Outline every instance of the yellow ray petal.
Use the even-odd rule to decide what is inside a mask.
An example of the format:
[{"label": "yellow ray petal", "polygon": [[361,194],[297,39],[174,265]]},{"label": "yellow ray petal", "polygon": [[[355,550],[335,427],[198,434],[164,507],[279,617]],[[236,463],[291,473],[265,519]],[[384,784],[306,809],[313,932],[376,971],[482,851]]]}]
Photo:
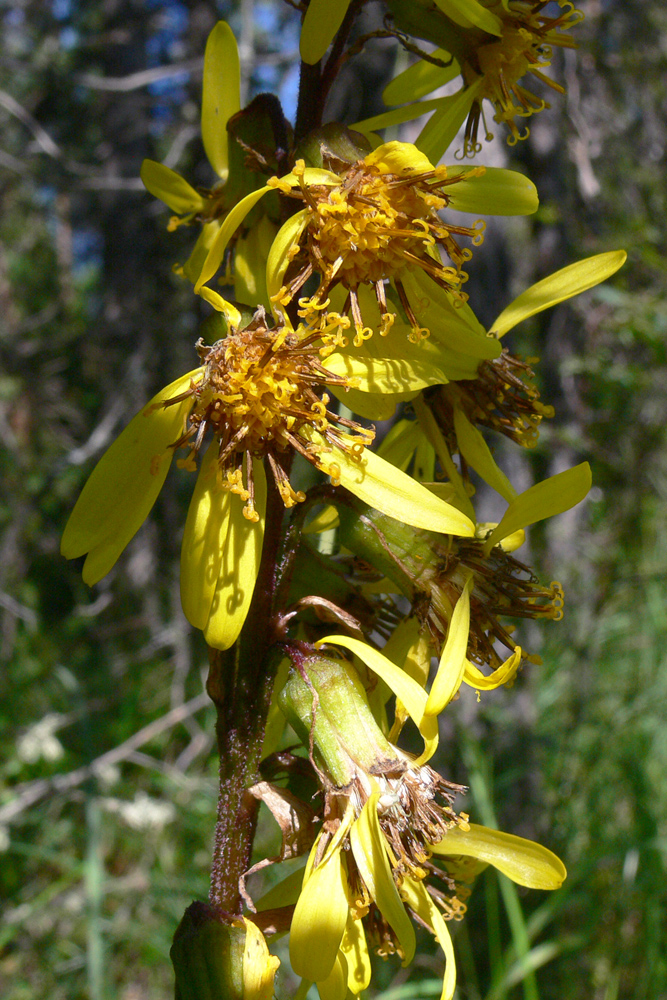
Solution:
[{"label": "yellow ray petal", "polygon": [[240,110],[240,66],[237,44],[233,33],[226,22],[219,21],[209,35],[205,49],[201,122],[202,140],[207,157],[213,168],[220,177],[226,179],[228,171],[228,135],[226,127],[228,120]]},{"label": "yellow ray petal", "polygon": [[552,852],[538,843],[516,836],[470,823],[470,829],[466,832],[459,827],[451,828],[441,842],[430,847],[436,855],[467,856],[475,857],[483,863],[492,865],[519,885],[546,890],[558,889],[568,875],[562,861]]},{"label": "yellow ray petal", "polygon": [[415,358],[409,361],[393,358],[373,358],[336,353],[325,359],[324,366],[333,373],[356,380],[359,390],[368,393],[401,395],[408,391],[413,391],[437,384],[446,384],[448,380],[443,371],[436,368],[428,358]]},{"label": "yellow ray petal", "polygon": [[266,280],[267,292],[270,299],[278,293],[282,285],[286,270],[290,262],[289,252],[291,248],[297,244],[308,221],[309,213],[308,209],[303,209],[288,219],[279,230],[273,241],[266,260]]},{"label": "yellow ray petal", "polygon": [[157,198],[165,203],[171,210],[180,215],[201,211],[204,206],[204,199],[180,174],[164,165],[149,159],[144,159],[140,172],[141,180],[148,191]]},{"label": "yellow ray petal", "polygon": [[327,643],[344,647],[356,655],[386,683],[400,700],[420,732],[425,743],[425,750],[416,763],[420,764],[431,757],[435,751],[438,741],[438,732],[437,719],[433,716],[425,716],[424,712],[427,700],[426,692],[415,680],[381,653],[360,640],[348,636],[338,635],[330,635],[319,641],[318,645]]},{"label": "yellow ray petal", "polygon": [[407,469],[418,445],[420,438],[423,436],[418,421],[402,419],[395,423],[383,440],[378,449],[378,454],[387,461],[404,471]]},{"label": "yellow ray petal", "polygon": [[276,972],[280,964],[280,960],[270,954],[263,934],[253,922],[243,918],[246,934],[243,961],[243,1000],[272,1000],[274,993],[274,981]]},{"label": "yellow ray petal", "polygon": [[465,683],[477,690],[493,690],[511,681],[516,675],[521,664],[522,656],[522,647],[516,647],[509,657],[489,675],[484,675],[475,665],[468,661],[465,662],[463,679]]},{"label": "yellow ray petal", "polygon": [[537,190],[533,182],[527,177],[519,172],[500,168],[486,167],[483,174],[477,175],[474,167],[462,170],[454,166],[448,168],[453,177],[459,172],[466,178],[460,182],[445,189],[450,199],[449,208],[478,215],[506,216],[511,215],[526,215],[534,213],[539,205]]},{"label": "yellow ray petal", "polygon": [[414,304],[416,315],[421,325],[428,328],[431,333],[430,339],[436,344],[478,360],[489,360],[497,358],[502,351],[500,343],[488,335],[466,303],[455,307],[451,296],[419,268],[414,270],[401,272],[401,279],[409,301]]},{"label": "yellow ray petal", "polygon": [[462,124],[466,119],[474,101],[478,96],[483,83],[483,78],[479,77],[472,85],[462,88],[454,94],[441,99],[440,108],[434,113],[421,131],[414,143],[422,150],[432,163],[437,164],[456,137]]},{"label": "yellow ray petal", "polygon": [[432,445],[443,469],[456,493],[456,505],[470,517],[475,518],[474,509],[468,495],[462,478],[452,459],[443,435],[438,426],[432,411],[420,396],[414,401],[413,406],[422,430]]},{"label": "yellow ray petal", "polygon": [[410,525],[448,534],[470,537],[474,534],[474,527],[471,520],[454,507],[440,500],[422,485],[366,448],[358,461],[334,444],[329,452],[320,434],[312,431],[312,441],[322,447],[320,467],[363,501],[391,517]]},{"label": "yellow ray petal", "polygon": [[365,157],[365,162],[370,165],[376,165],[381,169],[398,175],[429,172],[433,169],[433,165],[425,155],[414,144],[393,140],[382,144]]},{"label": "yellow ray petal", "polygon": [[348,970],[346,957],[340,950],[336,957],[332,971],[326,979],[317,983],[318,992],[321,1000],[344,1000],[347,996]]},{"label": "yellow ray petal", "polygon": [[216,309],[224,315],[230,325],[236,327],[240,326],[242,317],[240,311],[232,303],[225,299],[217,292],[207,286],[203,286],[200,290],[201,297]]},{"label": "yellow ray petal", "polygon": [[255,903],[258,912],[296,903],[299,897],[302,888],[305,868],[301,867],[293,871],[264,894]]},{"label": "yellow ray petal", "polygon": [[246,235],[237,240],[234,257],[234,294],[236,301],[249,305],[254,309],[259,305],[263,305],[268,311],[270,304],[265,277],[265,263],[277,230],[275,224],[266,216],[262,216],[258,222],[250,228]]},{"label": "yellow ray petal", "polygon": [[425,714],[435,716],[441,712],[458,691],[463,679],[466,662],[466,654],[469,636],[470,614],[470,595],[473,584],[473,576],[470,574],[453,612],[447,635],[447,639],[441,655],[440,662],[425,708]]},{"label": "yellow ray petal", "polygon": [[408,101],[414,101],[432,92],[452,79],[460,72],[458,64],[444,49],[437,49],[431,54],[435,58],[444,61],[451,60],[451,65],[443,67],[438,66],[421,59],[398,75],[390,82],[383,92],[383,100],[386,105],[395,105],[404,104]]},{"label": "yellow ray petal", "polygon": [[435,98],[430,100],[411,103],[395,109],[362,120],[350,126],[353,130],[361,132],[366,136],[378,129],[383,129],[408,122],[437,109],[442,105],[442,98]]},{"label": "yellow ray petal", "polygon": [[397,890],[392,874],[387,854],[384,837],[380,828],[377,812],[379,793],[374,793],[365,804],[359,817],[350,830],[350,841],[355,860],[364,881],[380,912],[395,932],[404,954],[402,965],[407,966],[413,959],[416,946],[415,933]]},{"label": "yellow ray petal", "polygon": [[289,948],[291,964],[296,974],[312,982],[319,982],[326,979],[333,970],[347,921],[349,908],[346,889],[346,875],[341,854],[339,850],[332,854],[310,873],[310,877],[305,881],[292,918]]},{"label": "yellow ray petal", "polygon": [[210,647],[224,650],[230,647],[237,639],[246,618],[254,590],[261,558],[263,540],[266,499],[266,480],[261,461],[253,460],[253,469],[255,488],[255,506],[260,520],[255,523],[248,521],[243,514],[243,506],[237,497],[233,497],[230,509],[228,534],[222,557],[217,585],[211,603],[208,621],[203,630],[206,641]]},{"label": "yellow ray petal", "polygon": [[182,606],[185,616],[194,627],[203,630],[207,625],[213,599],[218,583],[223,552],[227,544],[231,504],[240,503],[229,491],[222,488],[218,481],[219,472],[217,462],[218,442],[213,440],[202,459],[185,524],[181,553],[180,585]]},{"label": "yellow ray petal", "polygon": [[485,482],[495,490],[510,504],[516,497],[517,493],[507,477],[497,465],[489,448],[481,433],[468,419],[463,411],[455,404],[454,409],[454,427],[461,455],[466,461],[481,477]]},{"label": "yellow ray petal", "polygon": [[350,917],[349,915],[341,945],[341,951],[347,962],[347,988],[355,996],[368,987],[370,983],[372,968],[366,938],[361,920]]},{"label": "yellow ray petal", "polygon": [[201,373],[199,368],[179,378],[160,391],[134,418],[98,462],[76,503],[65,529],[61,544],[61,552],[67,558],[75,558],[89,552],[84,568],[84,580],[91,585],[103,577],[114,565],[119,555],[147,517],[165,480],[173,455],[170,445],[179,438],[192,405],[191,399],[166,407],[160,404],[178,395]]},{"label": "yellow ray petal", "polygon": [[339,29],[346,15],[350,0],[310,0],[303,22],[300,41],[300,54],[303,61],[311,65],[317,63],[324,55]]},{"label": "yellow ray petal", "polygon": [[426,925],[430,926],[445,955],[445,970],[441,995],[441,1000],[452,1000],[456,985],[456,967],[455,956],[451,937],[446,923],[441,913],[432,900],[423,883],[407,877],[403,883],[401,889],[404,900]]},{"label": "yellow ray petal", "polygon": [[223,260],[227,245],[250,211],[257,203],[271,188],[264,186],[252,192],[241,199],[225,217],[211,246],[204,262],[200,273],[195,284],[195,292],[199,293],[202,285],[214,276]]},{"label": "yellow ray petal", "polygon": [[501,337],[509,330],[525,319],[580,293],[604,281],[616,272],[625,262],[627,255],[625,251],[619,250],[599,254],[565,267],[530,287],[505,308],[490,328],[496,336]]},{"label": "yellow ray petal", "polygon": [[590,465],[586,461],[573,468],[557,474],[531,487],[513,500],[498,525],[491,533],[485,544],[485,553],[489,553],[495,544],[516,530],[568,510],[585,498],[589,491],[592,483]]},{"label": "yellow ray petal", "polygon": [[476,0],[433,0],[438,8],[455,23],[467,28],[474,27],[493,35],[498,36],[502,35],[502,21],[493,13]]},{"label": "yellow ray petal", "polygon": [[204,224],[193,249],[188,259],[183,266],[183,273],[188,280],[194,285],[198,278],[209,251],[216,237],[220,227],[220,220],[217,219]]}]

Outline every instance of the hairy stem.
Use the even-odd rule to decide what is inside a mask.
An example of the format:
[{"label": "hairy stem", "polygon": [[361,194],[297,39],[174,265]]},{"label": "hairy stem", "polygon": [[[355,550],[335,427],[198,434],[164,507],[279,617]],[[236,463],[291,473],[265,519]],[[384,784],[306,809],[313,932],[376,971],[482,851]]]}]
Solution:
[{"label": "hairy stem", "polygon": [[284,506],[270,474],[266,478],[268,490],[264,540],[261,562],[252,602],[241,635],[233,648],[227,651],[209,650],[210,667],[207,690],[216,707],[216,734],[220,758],[218,806],[211,877],[210,902],[229,914],[240,914],[243,905],[238,881],[250,866],[258,803],[246,790],[259,779],[259,767],[266,720],[278,658],[271,656],[273,609],[277,578],[277,558],[280,545]]}]

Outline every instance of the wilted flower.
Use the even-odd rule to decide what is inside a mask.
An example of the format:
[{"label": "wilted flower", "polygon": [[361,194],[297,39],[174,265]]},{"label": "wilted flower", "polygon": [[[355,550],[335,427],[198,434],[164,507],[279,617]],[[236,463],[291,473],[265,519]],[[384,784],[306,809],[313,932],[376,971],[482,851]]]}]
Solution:
[{"label": "wilted flower", "polygon": [[[474,375],[450,373],[449,383],[425,390],[412,404],[418,421],[403,419],[394,425],[381,446],[380,453],[405,471],[414,457],[425,450],[430,454],[430,462],[421,461],[418,478],[428,482],[434,478],[436,457],[457,494],[459,506],[470,514],[469,496],[475,492],[469,473],[473,470],[509,503],[516,497],[516,491],[497,463],[478,427],[491,429],[526,447],[536,444],[541,419],[553,416],[553,408],[539,403],[539,394],[533,383],[530,365],[504,350],[499,357],[479,362]],[[627,257],[624,251],[609,251],[569,265],[528,288],[503,310],[491,326],[489,335],[497,342],[519,322],[599,284],[621,267]],[[459,468],[452,462],[455,455],[459,455]]]},{"label": "wilted flower", "polygon": [[[502,623],[504,618],[562,618],[563,594],[558,582],[544,588],[529,568],[510,554],[524,542],[524,527],[565,511],[580,502],[590,490],[591,476],[587,462],[540,482],[513,499],[498,525],[478,525],[476,539],[438,538],[428,532],[411,532],[408,541],[403,526],[371,510],[364,510],[364,524],[358,524],[360,511],[339,506],[341,545],[374,566],[411,602],[414,614],[425,626],[429,640],[420,654],[424,663],[423,678],[426,682],[432,651],[441,658],[428,711],[440,711],[465,683],[478,690],[489,690],[512,680],[524,659],[537,659],[524,653],[511,636],[512,627]],[[498,640],[510,653],[504,661],[496,648]],[[491,674],[484,674],[479,666],[491,667]]]},{"label": "wilted flower", "polygon": [[296,973],[318,985],[322,997],[343,1000],[348,990],[356,995],[368,986],[370,975],[369,946],[383,957],[398,953],[405,966],[414,958],[416,939],[410,916],[415,916],[435,933],[447,959],[442,996],[447,1000],[453,996],[456,979],[454,955],[446,920],[462,918],[469,890],[448,872],[447,857],[467,857],[494,864],[523,885],[552,889],[561,885],[566,871],[557,857],[538,844],[469,824],[467,816],[453,811],[454,796],[465,789],[440,777],[427,763],[437,744],[437,719],[426,713],[427,695],[413,679],[362,642],[333,635],[322,641],[345,646],[367,663],[397,693],[426,740],[425,750],[418,761],[386,740],[373,717],[360,678],[351,664],[322,656],[300,657],[280,697],[281,707],[311,753],[325,792],[325,822],[309,856],[290,931],[290,960]]}]

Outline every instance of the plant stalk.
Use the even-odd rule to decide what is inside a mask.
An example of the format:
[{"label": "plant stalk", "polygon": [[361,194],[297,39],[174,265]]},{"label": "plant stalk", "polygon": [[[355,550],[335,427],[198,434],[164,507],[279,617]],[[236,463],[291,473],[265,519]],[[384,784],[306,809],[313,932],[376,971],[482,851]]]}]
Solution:
[{"label": "plant stalk", "polygon": [[284,506],[271,475],[267,469],[267,502],[263,548],[259,571],[250,608],[239,639],[230,651],[209,650],[210,665],[207,690],[216,708],[216,732],[219,755],[219,792],[209,899],[212,904],[229,914],[240,915],[242,908],[239,880],[250,866],[258,803],[247,791],[258,779],[266,719],[270,705],[277,658],[270,655],[274,639],[272,626],[277,578],[277,559],[280,546]]}]

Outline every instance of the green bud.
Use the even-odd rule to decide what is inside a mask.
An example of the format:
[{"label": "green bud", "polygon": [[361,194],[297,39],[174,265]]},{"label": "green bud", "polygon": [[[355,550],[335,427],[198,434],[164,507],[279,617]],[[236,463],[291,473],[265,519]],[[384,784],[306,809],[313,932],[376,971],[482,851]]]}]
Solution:
[{"label": "green bud", "polygon": [[202,902],[194,902],[186,911],[176,932],[170,953],[176,976],[175,1000],[272,1000],[274,993],[274,979],[280,960],[270,954],[263,935],[259,928],[249,920],[231,917]]},{"label": "green bud", "polygon": [[[341,788],[349,785],[360,772],[372,773],[387,769],[387,764],[397,760],[396,751],[380,730],[371,711],[365,689],[354,667],[348,662],[321,655],[304,658],[298,663],[308,682],[297,668],[292,668],[286,684],[279,697],[280,707],[306,748],[310,746],[311,734],[316,764],[329,775],[334,785]],[[317,697],[314,705],[314,692]]]},{"label": "green bud", "polygon": [[235,927],[225,923],[220,915],[208,904],[194,901],[186,911],[176,931],[170,954],[176,977],[175,1000],[243,1000],[243,962],[246,933],[244,927]]}]

